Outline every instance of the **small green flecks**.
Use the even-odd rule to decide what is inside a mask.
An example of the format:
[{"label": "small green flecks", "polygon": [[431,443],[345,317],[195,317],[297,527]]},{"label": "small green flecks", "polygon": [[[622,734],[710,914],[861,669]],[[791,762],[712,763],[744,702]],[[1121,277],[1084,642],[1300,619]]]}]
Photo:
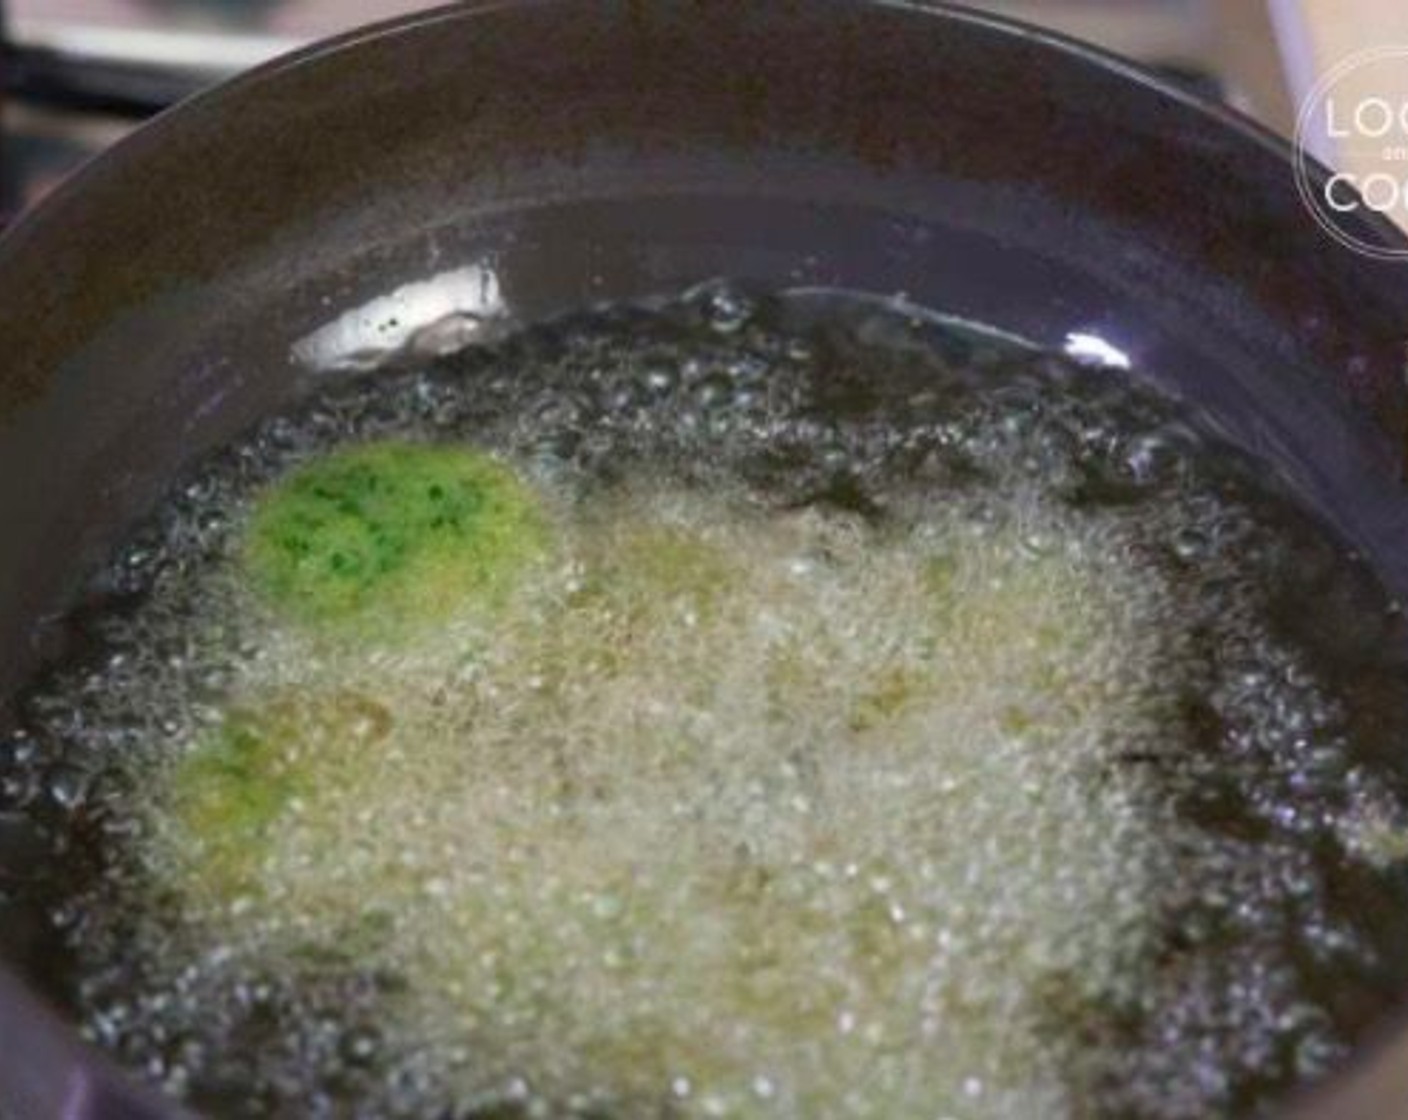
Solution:
[{"label": "small green flecks", "polygon": [[636,526],[609,538],[603,555],[591,557],[589,597],[630,613],[658,613],[662,607],[683,606],[698,612],[708,612],[725,597],[738,574],[730,559],[704,537],[677,526]]},{"label": "small green flecks", "polygon": [[910,701],[923,692],[927,682],[917,673],[893,666],[879,672],[858,697],[849,717],[849,725],[852,731],[863,732],[885,723],[900,713]]},{"label": "small green flecks", "polygon": [[463,448],[392,442],[372,444],[336,452],[297,471],[265,494],[252,517],[245,548],[246,566],[257,589],[277,607],[303,621],[324,624],[372,623],[393,629],[435,620],[469,602],[496,602],[512,584],[514,575],[543,548],[544,524],[532,495],[511,471],[487,455]]},{"label": "small green flecks", "polygon": [[680,595],[705,603],[721,594],[728,586],[731,570],[727,560],[716,549],[694,535],[680,530],[658,528],[653,531],[641,531],[621,542],[619,558],[626,575],[642,581],[650,592]]},{"label": "small green flecks", "polygon": [[234,895],[253,886],[263,834],[296,794],[298,782],[286,767],[281,742],[255,717],[233,713],[219,729],[180,760],[170,778],[169,811],[178,828],[187,861],[198,868],[209,886],[223,895]]},{"label": "small green flecks", "polygon": [[1003,708],[999,716],[999,726],[1007,734],[1013,736],[1020,736],[1030,733],[1037,725],[1037,721],[1031,712],[1022,707],[1013,705]]},{"label": "small green flecks", "polygon": [[929,594],[936,597],[943,597],[951,595],[958,570],[958,564],[953,556],[941,554],[927,558],[921,568],[921,576],[924,587]]},{"label": "small green flecks", "polygon": [[168,776],[162,809],[170,840],[187,877],[204,896],[228,901],[259,888],[260,867],[281,818],[297,803],[316,794],[328,782],[345,774],[359,749],[372,749],[388,732],[390,716],[381,706],[349,692],[318,697],[277,699],[260,709],[232,710],[219,727],[179,759]]}]

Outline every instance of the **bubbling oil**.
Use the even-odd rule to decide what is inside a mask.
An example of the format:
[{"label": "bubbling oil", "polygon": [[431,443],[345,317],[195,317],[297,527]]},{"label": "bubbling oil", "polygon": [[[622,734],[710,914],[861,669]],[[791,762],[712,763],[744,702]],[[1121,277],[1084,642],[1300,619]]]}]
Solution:
[{"label": "bubbling oil", "polygon": [[[4,750],[0,845],[36,870],[9,892],[10,928],[42,931],[13,950],[100,1044],[173,1094],[217,1115],[545,1117],[1185,1117],[1246,1112],[1331,1069],[1408,984],[1398,945],[1408,928],[1408,819],[1395,763],[1408,717],[1401,620],[1364,569],[1249,464],[1201,433],[1196,416],[1125,379],[867,305],[814,308],[713,285],[657,306],[603,309],[425,367],[347,382],[272,420],[194,471],[95,581],[81,649],[32,686]],[[262,597],[242,564],[249,525],[274,485],[341,448],[386,443],[475,448],[535,494],[548,544],[489,611],[469,597],[419,630],[328,634]]]}]

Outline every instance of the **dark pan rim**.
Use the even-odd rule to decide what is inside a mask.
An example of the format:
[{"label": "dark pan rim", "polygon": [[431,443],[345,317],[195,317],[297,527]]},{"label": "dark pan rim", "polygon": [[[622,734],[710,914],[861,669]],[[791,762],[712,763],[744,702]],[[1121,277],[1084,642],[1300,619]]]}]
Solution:
[{"label": "dark pan rim", "polygon": [[[23,249],[28,240],[63,218],[64,206],[115,165],[160,145],[172,129],[198,127],[202,114],[215,111],[244,92],[373,42],[393,38],[406,32],[525,8],[600,3],[610,0],[467,0],[368,24],[288,52],[201,91],[156,115],[67,177],[59,186],[0,235],[0,273],[9,257]],[[1119,54],[1068,35],[945,0],[847,0],[857,8],[889,9],[915,17],[960,24],[1048,49],[1085,66],[1110,74],[1171,102],[1282,163],[1292,176],[1296,163],[1295,144],[1242,111],[1203,96],[1172,79]],[[1408,233],[1376,212],[1363,217],[1384,247],[1408,252]],[[1320,187],[1333,172],[1308,154],[1304,161],[1309,179]]]}]

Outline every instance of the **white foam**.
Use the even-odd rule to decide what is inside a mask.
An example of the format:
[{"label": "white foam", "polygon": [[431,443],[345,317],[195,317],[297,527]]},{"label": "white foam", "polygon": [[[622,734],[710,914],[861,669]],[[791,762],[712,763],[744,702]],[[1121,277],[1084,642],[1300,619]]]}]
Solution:
[{"label": "white foam", "polygon": [[[262,890],[232,899],[208,875],[179,819],[160,821],[151,859],[164,885],[182,891],[193,923],[231,948],[225,968],[279,960],[313,945],[359,944],[369,963],[407,980],[390,1013],[397,1044],[474,1056],[450,1075],[471,1098],[521,1080],[545,1101],[598,1092],[622,1116],[647,1115],[672,1092],[683,1114],[755,1116],[1060,1115],[1067,1107],[1072,1042],[1051,1009],[1125,1005],[1137,994],[1159,874],[1158,813],[1139,774],[1116,765],[1116,755],[1167,733],[1163,707],[1182,655],[1161,581],[1131,560],[1118,522],[1054,509],[1028,494],[994,502],[981,521],[942,506],[910,511],[910,528],[881,534],[839,514],[763,515],[730,498],[639,490],[565,524],[559,561],[486,631],[475,619],[451,620],[437,640],[402,651],[312,650],[293,632],[269,631],[235,689],[245,710],[301,696],[303,728],[284,748],[312,785],[272,826],[261,850]],[[310,696],[355,696],[386,714],[385,727],[360,739]]]}]

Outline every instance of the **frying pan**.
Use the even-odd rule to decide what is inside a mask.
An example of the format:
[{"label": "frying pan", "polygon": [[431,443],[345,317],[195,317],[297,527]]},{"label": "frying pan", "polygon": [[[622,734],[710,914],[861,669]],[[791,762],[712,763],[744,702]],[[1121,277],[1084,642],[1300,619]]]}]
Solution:
[{"label": "frying pan", "polygon": [[[1403,373],[1408,271],[1350,253],[1323,235],[1298,200],[1286,147],[1231,111],[1203,103],[1127,63],[1066,40],[962,9],[885,0],[505,0],[439,10],[336,39],[242,77],[163,116],[79,175],[0,243],[0,697],[66,644],[62,610],[91,566],[182,466],[358,357],[360,342],[448,308],[463,338],[596,302],[668,292],[720,274],[772,287],[835,287],[907,298],[1056,348],[1082,338],[1202,407],[1228,435],[1286,478],[1370,558],[1394,595],[1408,596],[1408,506],[1402,489],[1408,402]],[[173,1114],[112,1074],[16,981],[0,974],[0,1110],[21,1117],[117,1118]],[[1408,1087],[1388,1041],[1305,1115],[1408,1116]],[[1387,225],[1364,217],[1356,236],[1397,244]]]}]

